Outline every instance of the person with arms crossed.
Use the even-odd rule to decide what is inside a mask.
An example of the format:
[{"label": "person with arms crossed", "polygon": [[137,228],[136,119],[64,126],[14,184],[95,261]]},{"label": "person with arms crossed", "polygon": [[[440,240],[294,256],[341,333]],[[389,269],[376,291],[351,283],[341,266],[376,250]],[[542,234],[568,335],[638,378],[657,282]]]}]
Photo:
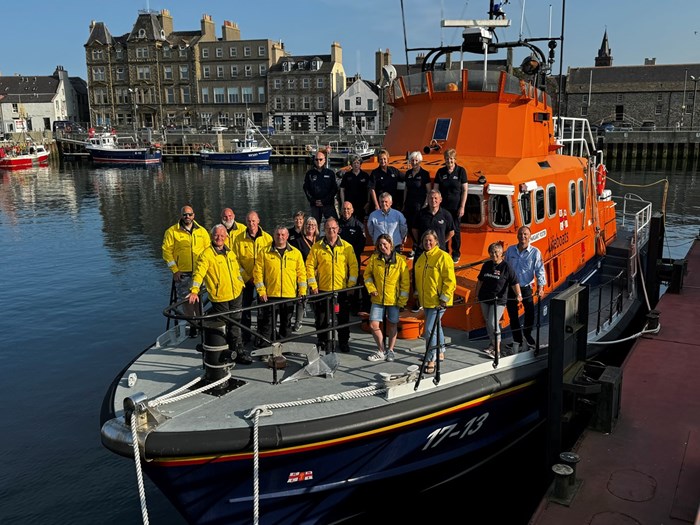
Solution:
[{"label": "person with arms crossed", "polygon": [[338,190],[337,186],[335,173],[326,167],[326,152],[320,149],[314,153],[313,159],[314,165],[306,174],[303,185],[303,190],[306,196],[310,206],[310,213],[320,224],[324,218],[338,217],[335,205],[335,198]]},{"label": "person with arms crossed", "polygon": [[[206,230],[194,220],[195,214],[192,206],[186,205],[181,208],[181,217],[178,222],[167,229],[162,242],[162,256],[173,275],[173,285],[175,289],[177,300],[182,301],[188,297],[192,282],[192,273],[199,255],[210,243],[210,237]],[[194,305],[188,302],[183,304],[183,311],[185,315],[191,316],[195,315],[196,310]],[[190,322],[189,329],[189,335],[194,338],[197,334],[197,327]]]},{"label": "person with arms crossed", "polygon": [[459,261],[461,254],[461,219],[464,214],[468,190],[467,177],[467,173],[464,168],[456,164],[456,156],[457,154],[455,149],[449,149],[444,153],[445,165],[439,168],[434,177],[434,189],[440,190],[443,200],[442,206],[452,215],[455,230],[455,234],[452,239],[450,244],[453,260],[455,264]]}]

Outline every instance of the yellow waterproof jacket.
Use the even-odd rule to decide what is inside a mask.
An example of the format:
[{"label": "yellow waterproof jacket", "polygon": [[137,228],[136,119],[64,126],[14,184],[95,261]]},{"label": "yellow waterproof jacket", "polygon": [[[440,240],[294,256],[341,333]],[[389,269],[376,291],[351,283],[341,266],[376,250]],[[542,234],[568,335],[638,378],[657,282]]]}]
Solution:
[{"label": "yellow waterproof jacket", "polygon": [[[391,258],[387,262],[382,254],[374,252],[368,261],[364,271],[364,284],[370,295],[371,302],[378,305],[404,307],[407,303],[410,286],[410,275],[405,257],[392,252]],[[371,296],[373,292],[378,292],[376,296]]]},{"label": "yellow waterproof jacket", "polygon": [[211,245],[202,252],[198,258],[193,276],[193,284],[190,291],[198,294],[202,283],[204,281],[210,300],[214,302],[231,301],[240,295],[244,286],[244,282],[241,276],[241,270],[234,252],[224,245],[224,254],[218,253]]},{"label": "yellow waterproof jacket", "polygon": [[193,272],[198,255],[209,246],[211,242],[209,232],[194,220],[191,233],[182,228],[180,222],[167,229],[165,233],[162,245],[162,257],[165,261],[173,274],[179,272]]},{"label": "yellow waterproof jacket", "polygon": [[234,221],[231,230],[228,231],[228,238],[225,243],[228,248],[233,249],[234,243],[235,245],[235,240],[238,235],[246,230],[246,225],[238,222]]},{"label": "yellow waterproof jacket", "polygon": [[449,306],[453,305],[453,297],[456,286],[456,280],[453,260],[448,253],[436,246],[432,249],[420,255],[415,263],[415,280],[416,290],[414,294],[418,297],[421,306],[425,308],[438,308],[441,300]]},{"label": "yellow waterproof jacket", "polygon": [[306,269],[308,285],[312,290],[329,291],[340,290],[344,288],[355,286],[358,278],[358,263],[352,245],[339,237],[333,248],[327,243],[325,238],[318,241],[312,246],[306,260]]},{"label": "yellow waterproof jacket", "polygon": [[261,250],[256,259],[253,271],[253,282],[259,295],[266,295],[272,297],[293,298],[299,296],[306,295],[307,288],[305,264],[301,252],[288,244],[281,257],[277,249],[272,245]]},{"label": "yellow waterproof jacket", "polygon": [[254,267],[258,252],[262,249],[268,247],[272,244],[273,240],[270,234],[264,232],[262,228],[258,228],[258,233],[256,237],[252,238],[246,229],[237,235],[234,244],[232,248],[236,255],[241,266],[244,281],[247,282],[252,279]]}]

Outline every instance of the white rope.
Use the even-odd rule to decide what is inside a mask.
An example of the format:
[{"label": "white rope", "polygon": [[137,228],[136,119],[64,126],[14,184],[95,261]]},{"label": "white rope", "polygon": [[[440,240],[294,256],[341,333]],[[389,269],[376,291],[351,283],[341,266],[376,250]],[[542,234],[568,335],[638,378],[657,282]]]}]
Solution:
[{"label": "white rope", "polygon": [[647,329],[648,323],[641,331],[635,334],[629,336],[625,338],[611,341],[592,341],[588,344],[603,345],[611,345],[620,343],[628,341],[642,336],[648,334],[657,334],[661,328],[660,324],[654,329]]},{"label": "white rope", "polygon": [[136,415],[132,411],[129,423],[127,422],[131,427],[132,443],[138,488],[141,507],[142,517],[144,525],[148,525],[149,521],[143,477],[141,468],[140,455],[138,444],[138,439],[136,427]]},{"label": "white rope", "polygon": [[169,394],[166,394],[148,402],[147,406],[151,408],[176,402],[193,396],[213,388],[225,382],[231,377],[230,370],[227,375],[212,383],[206,385],[198,389],[193,390],[185,394],[175,397],[171,397],[177,393],[200,381],[200,378],[195,379],[183,387]]},{"label": "white rope", "polygon": [[260,412],[256,412],[254,422],[254,427],[253,442],[254,450],[253,463],[254,467],[253,488],[253,494],[254,498],[253,502],[254,506],[254,512],[253,519],[254,525],[258,525],[259,521],[259,416]]}]

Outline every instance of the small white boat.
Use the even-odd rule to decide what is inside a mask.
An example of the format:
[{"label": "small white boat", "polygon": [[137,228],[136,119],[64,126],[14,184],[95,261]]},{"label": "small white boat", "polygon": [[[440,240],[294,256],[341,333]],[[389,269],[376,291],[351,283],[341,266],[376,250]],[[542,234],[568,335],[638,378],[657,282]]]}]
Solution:
[{"label": "small white boat", "polygon": [[307,151],[313,157],[320,147],[326,150],[329,163],[335,165],[344,165],[349,164],[351,158],[356,155],[360,157],[363,161],[370,159],[375,155],[375,148],[370,147],[368,141],[361,139],[351,144],[339,141],[330,141],[327,146],[311,145],[307,146]]},{"label": "small white boat", "polygon": [[[232,140],[233,147],[231,151],[218,152],[211,149],[204,149],[200,151],[200,156],[203,163],[208,164],[241,165],[253,165],[268,164],[273,149],[269,142],[264,136],[253,122],[248,118],[246,123],[246,127],[242,138]],[[256,135],[260,136],[261,140],[256,139]]]}]

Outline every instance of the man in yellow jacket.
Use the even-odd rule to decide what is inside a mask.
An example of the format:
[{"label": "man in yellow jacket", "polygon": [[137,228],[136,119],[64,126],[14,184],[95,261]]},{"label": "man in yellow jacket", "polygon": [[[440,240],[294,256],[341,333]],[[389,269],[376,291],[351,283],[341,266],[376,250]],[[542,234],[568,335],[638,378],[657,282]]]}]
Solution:
[{"label": "man in yellow jacket", "polygon": [[[242,306],[242,299],[243,281],[239,264],[235,254],[225,245],[228,238],[227,228],[223,224],[218,224],[211,229],[211,244],[199,256],[192,279],[192,285],[187,301],[192,305],[199,302],[199,293],[203,283],[205,283],[211,305],[211,313],[225,313],[234,310],[240,310]],[[241,342],[241,329],[228,319],[224,318],[228,345],[232,356],[236,351],[236,362],[243,364],[250,364],[253,360],[248,353],[244,351]],[[229,315],[235,322],[240,322],[241,311]]]},{"label": "man in yellow jacket", "polygon": [[[194,220],[195,214],[191,206],[186,205],[181,208],[181,217],[178,222],[166,230],[162,245],[162,256],[173,275],[173,282],[178,300],[184,300],[187,296],[192,284],[192,273],[198,256],[210,243],[210,237],[206,230]],[[195,315],[195,306],[186,302],[182,309],[186,315]],[[196,337],[196,327],[190,323],[190,337]]]},{"label": "man in yellow jacket", "polygon": [[224,208],[221,213],[221,222],[226,228],[228,232],[228,239],[226,245],[232,249],[236,236],[246,229],[246,225],[240,222],[235,222],[235,212],[230,208]]},{"label": "man in yellow jacket", "polygon": [[[237,235],[234,244],[232,248],[237,257],[242,270],[243,277],[245,284],[243,292],[243,308],[248,307],[252,305],[255,297],[255,288],[253,282],[253,270],[258,253],[262,249],[269,247],[272,243],[272,237],[260,227],[260,219],[257,211],[250,211],[246,216],[246,229]],[[246,327],[251,328],[251,311],[243,311],[242,324]],[[244,330],[242,336],[243,344],[247,343],[251,340],[251,336],[250,332]]]},{"label": "man in yellow jacket", "polygon": [[[266,248],[260,250],[253,271],[253,280],[260,303],[273,303],[297,297],[304,297],[307,291],[306,270],[304,261],[300,251],[288,244],[289,230],[284,226],[277,226],[273,231],[273,244]],[[291,301],[278,305],[259,309],[258,328],[260,335],[270,341],[274,340],[273,335],[278,330],[280,338],[286,338],[288,334],[288,329],[295,304]],[[280,319],[278,328],[274,326],[277,322],[277,313]],[[262,340],[258,346],[268,346]],[[275,308],[275,317],[273,320],[273,308]]]},{"label": "man in yellow jacket", "polygon": [[[346,288],[356,286],[358,277],[358,263],[352,245],[339,237],[339,224],[335,218],[327,218],[324,227],[325,237],[315,243],[312,247],[306,260],[307,279],[311,294],[339,291],[337,298],[337,320],[340,325],[349,323],[349,301],[348,292],[340,291]],[[329,324],[329,304],[325,301],[318,301],[315,305],[315,325],[317,330],[328,328]],[[338,330],[339,348],[342,352],[349,352],[349,328],[342,328]],[[318,334],[318,345],[320,349],[326,349],[328,338],[328,332]]]}]

